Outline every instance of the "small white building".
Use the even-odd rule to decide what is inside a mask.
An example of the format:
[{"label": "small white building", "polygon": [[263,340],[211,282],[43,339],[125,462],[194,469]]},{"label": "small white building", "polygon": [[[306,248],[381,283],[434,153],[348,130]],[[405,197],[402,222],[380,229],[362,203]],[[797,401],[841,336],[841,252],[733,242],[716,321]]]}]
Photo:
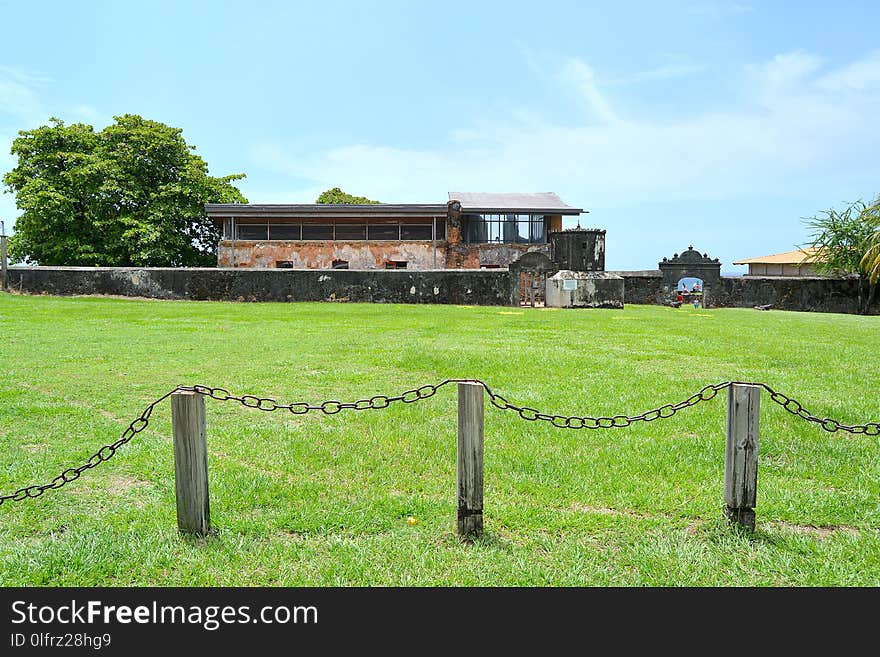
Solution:
[{"label": "small white building", "polygon": [[769,255],[744,259],[734,262],[735,265],[748,265],[749,269],[746,275],[753,276],[777,276],[810,277],[819,275],[814,266],[817,256],[818,249],[813,247]]}]

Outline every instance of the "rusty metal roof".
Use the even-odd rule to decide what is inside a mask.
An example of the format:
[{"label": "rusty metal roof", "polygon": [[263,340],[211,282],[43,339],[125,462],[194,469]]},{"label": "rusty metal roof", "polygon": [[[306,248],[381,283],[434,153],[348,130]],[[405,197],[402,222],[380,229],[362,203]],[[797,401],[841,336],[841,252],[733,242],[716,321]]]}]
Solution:
[{"label": "rusty metal roof", "polygon": [[463,212],[478,212],[482,213],[501,212],[542,212],[550,214],[576,215],[584,212],[584,210],[570,206],[563,202],[558,195],[552,192],[530,193],[495,193],[473,192],[448,192],[449,200],[460,201]]}]

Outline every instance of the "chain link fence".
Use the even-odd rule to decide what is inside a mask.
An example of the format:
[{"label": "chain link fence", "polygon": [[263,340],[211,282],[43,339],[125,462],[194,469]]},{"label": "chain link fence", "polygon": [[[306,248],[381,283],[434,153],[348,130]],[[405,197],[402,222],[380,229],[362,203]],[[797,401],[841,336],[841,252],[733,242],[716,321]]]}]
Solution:
[{"label": "chain link fence", "polygon": [[445,386],[455,383],[475,383],[483,387],[492,405],[500,410],[515,412],[522,420],[547,422],[558,428],[571,429],[602,429],[623,428],[638,422],[650,422],[671,417],[682,410],[714,399],[719,392],[733,385],[755,385],[769,393],[771,400],[792,414],[817,425],[828,433],[843,432],[873,436],[880,435],[880,422],[870,422],[860,425],[846,425],[832,418],[815,416],[798,401],[761,382],[727,381],[706,386],[686,399],[675,403],[668,403],[637,415],[584,416],[548,414],[527,406],[519,406],[493,391],[484,381],[477,379],[446,379],[437,384],[427,384],[396,395],[378,395],[349,402],[330,400],[317,404],[305,402],[279,403],[275,398],[250,395],[234,395],[224,388],[199,385],[187,386],[179,385],[151,402],[135,420],[127,427],[118,440],[103,446],[80,466],[66,469],[48,483],[22,487],[10,494],[0,495],[0,504],[38,498],[49,490],[58,489],[79,478],[83,472],[111,459],[119,449],[148,427],[151,416],[156,406],[176,392],[194,392],[218,401],[237,402],[245,407],[266,412],[285,411],[297,416],[319,411],[325,415],[334,415],[344,410],[362,411],[384,409],[395,403],[409,404],[429,399]]}]

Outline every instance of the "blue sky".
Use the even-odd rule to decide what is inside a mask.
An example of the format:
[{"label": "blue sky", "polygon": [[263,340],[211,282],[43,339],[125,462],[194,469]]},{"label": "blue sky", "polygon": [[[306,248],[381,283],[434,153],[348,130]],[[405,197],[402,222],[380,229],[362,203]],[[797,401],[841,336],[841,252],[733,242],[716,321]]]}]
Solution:
[{"label": "blue sky", "polygon": [[[178,127],[216,175],[247,173],[240,187],[251,202],[313,202],[320,191],[334,186],[386,202],[446,202],[446,191],[556,191],[567,203],[590,210],[580,225],[607,229],[607,269],[653,269],[660,259],[691,246],[723,261],[725,274],[744,272],[733,260],[794,249],[809,239],[804,217],[880,194],[880,44],[876,39],[880,2],[726,2],[705,0],[650,2],[354,2],[28,2],[0,2],[0,172],[15,166],[8,149],[17,131],[43,125],[51,116],[104,128],[116,114],[133,113]],[[17,214],[12,194],[0,194],[0,215],[8,226]]]}]

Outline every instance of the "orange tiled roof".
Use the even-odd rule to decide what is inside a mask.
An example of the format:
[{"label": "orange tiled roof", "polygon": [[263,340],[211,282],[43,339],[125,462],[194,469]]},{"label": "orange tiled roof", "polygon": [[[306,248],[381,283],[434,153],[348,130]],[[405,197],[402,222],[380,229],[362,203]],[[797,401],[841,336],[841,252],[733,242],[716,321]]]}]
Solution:
[{"label": "orange tiled roof", "polygon": [[763,256],[744,259],[736,261],[732,264],[738,265],[745,264],[786,264],[797,265],[815,262],[819,249],[814,247],[808,247],[808,248],[782,253]]}]

